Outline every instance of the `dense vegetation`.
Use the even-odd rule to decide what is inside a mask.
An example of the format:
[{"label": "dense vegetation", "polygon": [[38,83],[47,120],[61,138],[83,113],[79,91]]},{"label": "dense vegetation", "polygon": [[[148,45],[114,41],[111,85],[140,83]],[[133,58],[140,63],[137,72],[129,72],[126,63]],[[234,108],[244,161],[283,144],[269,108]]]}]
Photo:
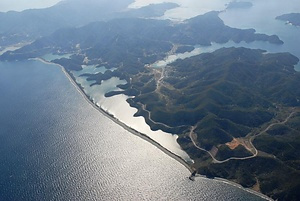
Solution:
[{"label": "dense vegetation", "polygon": [[[152,80],[146,80],[140,84],[141,79],[133,79],[132,83],[132,87],[138,91],[133,101],[146,106],[144,109],[151,111],[151,116],[152,120],[166,124],[173,127],[183,126],[188,127],[196,125],[196,131],[199,141],[205,149],[210,149],[213,145],[222,144],[230,141],[234,138],[243,137],[253,128],[258,127],[266,122],[270,121],[274,116],[272,109],[274,110],[276,104],[284,104],[288,106],[299,106],[300,91],[297,87],[300,83],[300,75],[294,72],[293,65],[299,62],[297,58],[289,54],[265,54],[260,50],[252,50],[241,48],[231,48],[227,49],[221,49],[212,53],[207,53],[187,59],[177,61],[166,68],[164,82],[158,90]],[[137,107],[141,110],[144,108]],[[144,115],[146,119],[148,115]]]},{"label": "dense vegetation", "polygon": [[[258,40],[278,44],[284,43],[276,36],[270,36],[263,34],[258,34],[252,29],[241,30],[226,26],[218,16],[219,12],[210,12],[203,15],[177,23],[166,20],[143,19],[131,18],[115,19],[104,22],[96,22],[80,28],[67,28],[57,31],[51,35],[37,40],[31,44],[13,52],[7,52],[0,57],[3,60],[17,60],[38,57],[48,53],[62,54],[67,53],[73,54],[70,59],[59,59],[52,61],[64,66],[69,71],[81,70],[81,64],[94,64],[117,69],[106,73],[85,74],[88,80],[94,80],[93,86],[113,77],[118,77],[126,80],[127,84],[118,86],[124,91],[111,91],[105,96],[112,96],[122,93],[135,97],[128,99],[130,105],[139,109],[135,116],[143,116],[153,130],[161,129],[168,132],[179,134],[178,142],[195,161],[195,167],[199,172],[212,177],[217,176],[230,179],[238,182],[245,186],[250,187],[258,182],[263,193],[279,198],[288,199],[298,195],[295,189],[299,188],[298,179],[292,183],[286,183],[287,176],[299,178],[299,153],[290,147],[298,146],[297,132],[299,121],[297,116],[289,120],[286,125],[276,125],[263,134],[255,137],[253,142],[260,151],[257,157],[246,160],[237,160],[221,161],[234,157],[242,158],[254,156],[254,149],[242,143],[236,145],[232,143],[239,138],[250,143],[255,133],[275,121],[280,113],[280,108],[300,108],[300,74],[294,71],[294,65],[300,60],[289,53],[268,54],[261,50],[254,50],[243,48],[223,48],[211,53],[206,53],[186,59],[177,61],[162,69],[150,67],[153,63],[164,58],[171,53],[181,53],[193,50],[195,45],[209,45],[213,42],[224,43],[230,40],[237,42],[243,41],[250,42]],[[221,163],[213,163],[209,152]],[[200,151],[193,143],[207,151]],[[272,147],[273,142],[276,146]]]},{"label": "dense vegetation", "polygon": [[[299,125],[300,117],[300,113],[298,112],[285,124],[274,126],[268,131],[259,136],[254,140],[254,144],[262,154],[258,157],[242,161],[234,160],[219,164],[201,165],[198,170],[204,174],[226,178],[236,181],[247,187],[250,187],[254,185],[258,182],[260,186],[260,190],[265,194],[280,200],[298,200],[300,195],[299,191],[300,185],[300,154],[299,150],[300,142],[300,129]],[[202,156],[202,160],[206,161],[208,159]],[[269,153],[269,157],[262,153]]]},{"label": "dense vegetation", "polygon": [[[163,82],[158,87],[150,76],[140,74],[134,77],[130,85],[124,86],[125,92],[128,88],[137,90],[136,96],[129,101],[131,105],[139,109],[138,115],[144,116],[148,124],[154,129],[162,129],[171,132],[182,132],[178,141],[182,146],[195,160],[199,172],[211,176],[216,176],[233,180],[247,187],[259,184],[260,190],[267,195],[284,200],[294,200],[298,195],[297,189],[300,185],[300,180],[294,178],[292,183],[288,177],[300,178],[299,166],[300,153],[296,148],[300,146],[299,129],[299,114],[294,116],[286,124],[274,125],[265,134],[255,137],[253,144],[260,152],[257,157],[245,160],[232,160],[222,163],[211,163],[211,159],[206,153],[195,148],[188,134],[191,126],[195,126],[196,143],[207,150],[216,150],[215,158],[222,161],[232,157],[242,158],[251,156],[255,153],[248,151],[245,146],[240,144],[232,149],[226,144],[235,139],[250,139],[246,136],[252,132],[257,133],[261,128],[265,128],[272,122],[283,121],[283,117],[277,116],[283,113],[278,108],[292,108],[283,110],[293,112],[300,106],[300,91],[298,87],[300,83],[300,73],[295,72],[294,65],[300,60],[288,53],[268,54],[261,50],[254,50],[243,48],[223,48],[211,53],[203,54],[183,60],[179,60],[169,65],[165,69]],[[173,130],[163,125],[173,126]],[[149,110],[151,114],[151,120],[149,116]],[[157,76],[153,72],[153,77]]]},{"label": "dense vegetation", "polygon": [[224,43],[230,40],[237,42],[246,41],[244,42],[261,41],[266,41],[276,44],[284,43],[275,35],[270,36],[256,33],[254,29],[237,29],[226,26],[222,20],[218,17],[219,12],[210,12],[187,20],[182,23],[175,24],[167,20],[157,20],[130,18],[114,19],[107,22],[96,22],[80,28],[67,28],[57,31],[51,35],[37,40],[31,44],[14,52],[8,52],[1,56],[1,60],[9,60],[22,59],[41,56],[46,53],[67,52],[85,54],[91,60],[101,60],[102,62],[112,66],[118,67],[122,65],[126,67],[126,71],[131,70],[130,68],[143,68],[144,65],[152,63],[165,56],[166,53],[171,50],[174,43],[182,46],[211,45],[211,42]]},{"label": "dense vegetation", "polygon": [[33,41],[41,37],[49,35],[59,29],[67,27],[80,27],[92,22],[112,19],[116,18],[133,17],[138,17],[142,18],[149,17],[158,17],[163,15],[166,10],[174,8],[179,5],[172,3],[153,4],[137,9],[126,9],[128,5],[134,2],[133,0],[116,0],[112,1],[104,0],[66,0],[58,4],[49,8],[41,9],[33,9],[20,12],[15,12],[13,11],[5,13],[0,13],[0,46],[6,46],[24,42]]}]

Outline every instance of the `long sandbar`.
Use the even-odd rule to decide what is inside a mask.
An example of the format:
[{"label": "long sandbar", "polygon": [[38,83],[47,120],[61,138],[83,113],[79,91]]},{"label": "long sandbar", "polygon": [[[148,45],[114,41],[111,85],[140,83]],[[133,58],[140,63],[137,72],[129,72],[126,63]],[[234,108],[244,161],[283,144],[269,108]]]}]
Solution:
[{"label": "long sandbar", "polygon": [[[192,164],[187,163],[184,159],[170,151],[154,140],[148,136],[130,127],[124,123],[120,121],[112,115],[95,104],[90,98],[83,90],[82,87],[77,84],[74,77],[65,69],[62,65],[47,61],[41,58],[35,58],[30,60],[36,60],[42,62],[46,64],[55,65],[60,67],[62,71],[66,76],[72,84],[82,96],[92,107],[111,120],[122,127],[129,132],[133,134],[150,143],[162,151],[166,154],[174,159],[183,165],[192,173],[196,170],[190,165]],[[213,180],[220,182],[225,183],[229,185],[234,186],[248,192],[252,194],[254,194],[264,199],[272,201],[274,199],[272,199],[265,195],[261,193],[248,188],[245,188],[239,184],[222,178],[214,178]],[[198,173],[196,177],[200,177],[206,179],[210,179],[204,176],[206,175],[200,175]]]},{"label": "long sandbar", "polygon": [[117,124],[124,128],[124,129],[137,136],[150,143],[158,148],[166,154],[179,162],[183,165],[192,173],[194,170],[191,165],[184,160],[184,159],[170,151],[154,140],[148,136],[130,127],[124,123],[120,121],[112,115],[95,104],[90,98],[83,90],[82,87],[77,84],[73,75],[68,72],[63,66],[55,63],[50,62],[40,58],[36,58],[32,60],[37,60],[44,63],[59,66],[68,79],[82,96],[93,108],[97,110],[102,114],[113,121]]}]

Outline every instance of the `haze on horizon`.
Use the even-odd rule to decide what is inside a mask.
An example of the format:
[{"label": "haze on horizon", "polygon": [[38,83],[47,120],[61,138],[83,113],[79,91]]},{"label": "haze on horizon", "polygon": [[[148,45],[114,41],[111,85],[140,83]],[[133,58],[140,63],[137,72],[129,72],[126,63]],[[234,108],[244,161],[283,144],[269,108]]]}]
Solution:
[{"label": "haze on horizon", "polygon": [[46,8],[54,5],[61,1],[62,0],[1,0],[0,3],[0,12],[15,11],[20,11],[28,9],[39,8]]},{"label": "haze on horizon", "polygon": [[[1,0],[0,3],[0,12],[15,11],[22,11],[28,9],[41,8],[45,8],[50,7],[64,0]],[[186,8],[199,7],[200,4],[202,8],[202,9],[209,10],[204,8],[208,8],[215,7],[216,4],[219,5],[220,9],[222,9],[226,3],[230,2],[230,0],[217,0],[213,1],[201,0],[196,1],[194,0],[184,0],[186,1],[178,0],[134,0],[136,1],[129,6],[130,7],[136,7],[134,8],[145,6],[150,4],[154,4],[166,2],[170,2],[177,3],[182,6]]]}]

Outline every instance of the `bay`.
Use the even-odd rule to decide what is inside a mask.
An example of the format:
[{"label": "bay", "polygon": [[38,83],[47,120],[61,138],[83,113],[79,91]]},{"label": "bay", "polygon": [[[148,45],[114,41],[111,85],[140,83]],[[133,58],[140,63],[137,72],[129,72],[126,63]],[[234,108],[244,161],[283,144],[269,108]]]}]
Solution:
[{"label": "bay", "polygon": [[[253,5],[253,7],[246,9],[231,9],[227,10],[225,5],[232,1],[230,0],[217,0],[213,1],[197,0],[189,0],[183,2],[179,0],[171,0],[168,2],[173,2],[179,4],[179,7],[174,9],[168,10],[161,19],[169,19],[177,21],[182,21],[189,18],[204,14],[210,11],[221,11],[219,17],[224,21],[225,25],[235,28],[244,29],[255,29],[257,33],[261,33],[271,35],[277,35],[285,43],[282,45],[275,45],[267,42],[257,41],[250,43],[241,42],[237,44],[231,41],[224,44],[220,44],[212,43],[212,46],[208,47],[204,47],[198,46],[196,50],[192,54],[188,53],[176,55],[171,55],[159,63],[159,68],[179,58],[184,58],[206,52],[210,52],[223,47],[243,47],[255,49],[261,49],[266,50],[271,53],[284,52],[289,52],[300,58],[300,27],[286,25],[285,22],[274,19],[282,14],[291,13],[300,13],[300,7],[299,0],[288,0],[284,1],[276,0],[249,0]],[[135,8],[154,3],[160,3],[165,2],[162,0],[137,0],[130,6]],[[300,71],[300,63],[295,66],[295,70]]]}]

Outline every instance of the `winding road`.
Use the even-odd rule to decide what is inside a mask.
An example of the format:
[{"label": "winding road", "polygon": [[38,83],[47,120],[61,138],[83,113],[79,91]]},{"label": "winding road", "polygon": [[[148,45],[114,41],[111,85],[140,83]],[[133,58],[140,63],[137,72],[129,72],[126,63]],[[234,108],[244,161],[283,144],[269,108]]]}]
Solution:
[{"label": "winding road", "polygon": [[[292,111],[285,119],[284,121],[270,124],[267,128],[255,135],[251,137],[250,137],[249,141],[255,153],[251,156],[241,158],[235,157],[231,157],[227,159],[221,161],[216,159],[211,152],[206,150],[206,149],[199,147],[195,141],[193,135],[194,135],[194,131],[196,127],[197,126],[192,126],[190,131],[189,136],[194,146],[199,150],[207,152],[211,157],[213,161],[213,163],[223,163],[227,162],[231,160],[245,160],[253,158],[257,156],[258,155],[258,151],[254,145],[253,146],[253,141],[256,137],[261,135],[266,132],[271,128],[276,125],[283,125],[298,111]],[[294,108],[292,109],[294,110]]]}]

